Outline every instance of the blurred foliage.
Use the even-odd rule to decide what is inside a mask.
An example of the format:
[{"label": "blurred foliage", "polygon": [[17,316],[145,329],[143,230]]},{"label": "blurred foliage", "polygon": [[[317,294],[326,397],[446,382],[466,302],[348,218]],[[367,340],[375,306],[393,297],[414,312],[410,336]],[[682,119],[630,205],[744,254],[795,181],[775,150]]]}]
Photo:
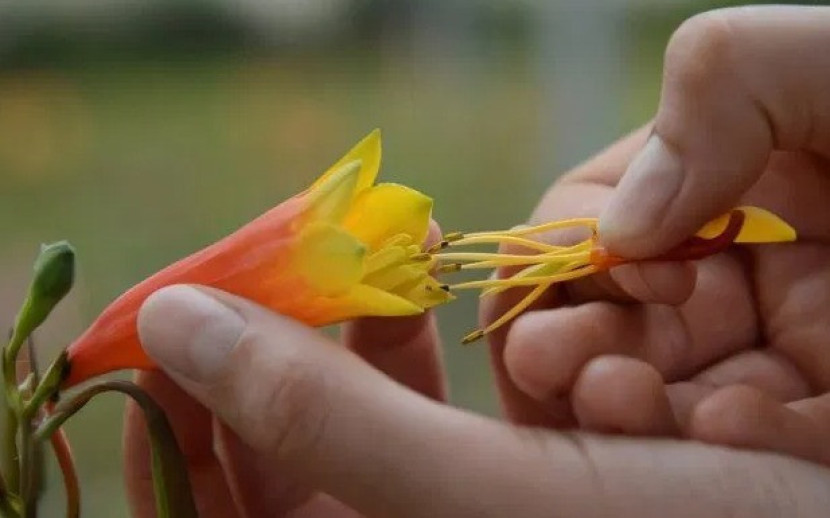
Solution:
[{"label": "blurred foliage", "polygon": [[[9,325],[26,286],[31,262],[39,243],[68,238],[77,248],[80,274],[76,289],[39,336],[43,355],[49,357],[82,329],[109,300],[156,269],[219,238],[305,186],[352,143],[375,126],[384,129],[384,178],[412,185],[436,198],[436,217],[446,230],[509,227],[524,220],[538,198],[538,158],[550,137],[539,134],[540,88],[529,29],[532,12],[506,3],[487,2],[467,29],[477,43],[474,56],[453,54],[449,48],[417,53],[405,37],[412,29],[411,2],[354,1],[340,27],[326,38],[264,43],[214,2],[156,2],[127,23],[101,31],[39,20],[32,14],[11,13],[14,32],[0,42],[0,233],[4,237],[0,265],[0,324]],[[120,470],[121,399],[113,397],[97,401],[69,425],[82,478],[87,517],[127,515]],[[626,82],[608,88],[622,99],[626,128],[646,121],[657,102],[663,46],[674,28],[696,10],[725,3],[706,0],[673,10],[636,11],[627,16]],[[485,345],[461,349],[457,340],[476,324],[476,300],[470,296],[439,310],[454,403],[485,413],[497,412]],[[46,496],[46,516],[56,516],[63,496],[55,483]],[[552,182],[559,171],[544,172]]]}]

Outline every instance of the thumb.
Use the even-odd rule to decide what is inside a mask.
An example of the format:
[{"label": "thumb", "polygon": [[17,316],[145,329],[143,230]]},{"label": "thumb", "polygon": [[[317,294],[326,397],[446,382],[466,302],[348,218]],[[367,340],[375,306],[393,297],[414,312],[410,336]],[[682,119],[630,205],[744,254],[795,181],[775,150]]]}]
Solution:
[{"label": "thumb", "polygon": [[[149,298],[139,313],[139,331],[144,348],[178,384],[219,417],[249,446],[280,473],[297,483],[328,493],[352,508],[369,516],[425,517],[446,516],[508,516],[532,502],[550,505],[565,494],[548,490],[542,493],[536,481],[550,477],[550,459],[545,459],[536,441],[522,440],[512,427],[442,405],[403,387],[321,333],[244,300],[219,291],[177,285],[161,290]],[[559,461],[572,466],[568,479],[581,481],[589,488],[589,470],[580,462],[579,455],[564,439],[559,441]]]},{"label": "thumb", "polygon": [[600,218],[600,232],[605,245],[615,253],[630,257],[643,257],[657,254],[685,239],[706,222],[731,208],[762,174],[772,150],[801,151],[830,155],[830,110],[827,103],[830,77],[820,71],[830,68],[830,54],[817,50],[830,47],[830,8],[777,7],[748,7],[714,11],[689,19],[673,35],[666,51],[662,95],[651,137],[621,179],[614,197]]},{"label": "thumb", "polygon": [[492,517],[603,516],[648,518],[665,516],[667,507],[686,516],[825,516],[828,503],[828,472],[823,468],[783,457],[715,448],[689,442],[611,439],[514,427],[444,406],[404,388],[368,366],[355,355],[311,329],[238,298],[217,291],[175,285],[161,290],[148,299],[139,314],[139,331],[146,350],[187,391],[216,414],[264,461],[308,486],[319,489],[365,515],[408,518],[447,517]]}]

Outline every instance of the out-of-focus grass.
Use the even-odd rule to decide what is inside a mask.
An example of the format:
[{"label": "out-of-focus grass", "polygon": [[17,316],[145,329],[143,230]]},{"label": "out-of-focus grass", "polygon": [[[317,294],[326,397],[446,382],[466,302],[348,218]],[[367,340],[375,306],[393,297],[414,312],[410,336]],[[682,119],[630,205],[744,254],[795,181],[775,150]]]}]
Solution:
[{"label": "out-of-focus grass", "polygon": [[[17,71],[0,74],[0,234],[4,238],[0,262],[0,323],[9,324],[28,279],[29,266],[39,242],[67,238],[78,248],[80,273],[76,289],[39,337],[46,358],[79,332],[111,298],[152,271],[224,235],[304,186],[366,132],[380,126],[385,136],[383,179],[406,183],[435,197],[437,218],[447,230],[507,227],[522,222],[541,193],[534,192],[537,158],[548,137],[538,134],[539,89],[534,71],[521,51],[465,63],[420,62],[392,53],[357,53],[261,58],[244,57],[160,63],[112,63],[80,69]],[[69,427],[83,481],[86,516],[126,516],[120,471],[121,400],[113,395],[94,402]],[[476,298],[469,296],[439,311],[455,404],[492,414],[496,410],[485,345],[461,349],[457,340],[476,324]],[[654,105],[660,53],[633,49],[631,85],[621,85],[628,125],[639,123]],[[62,495],[55,482],[46,495],[44,516],[58,516]]]}]

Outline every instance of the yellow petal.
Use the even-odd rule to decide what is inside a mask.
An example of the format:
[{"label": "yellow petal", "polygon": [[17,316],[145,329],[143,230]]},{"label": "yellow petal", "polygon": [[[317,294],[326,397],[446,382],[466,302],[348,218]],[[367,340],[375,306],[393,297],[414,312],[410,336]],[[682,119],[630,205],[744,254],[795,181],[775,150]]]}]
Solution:
[{"label": "yellow petal", "polygon": [[[744,213],[745,219],[740,232],[734,242],[739,243],[770,243],[794,241],[796,237],[796,232],[790,225],[774,214],[761,208],[749,206],[743,206],[736,209]],[[729,220],[729,214],[726,214],[706,224],[696,235],[703,238],[710,239],[720,235],[725,229]]]},{"label": "yellow petal", "polygon": [[425,277],[422,283],[414,286],[403,294],[406,299],[425,309],[434,307],[452,300],[455,298],[452,294],[442,289],[440,284],[431,277]]},{"label": "yellow petal", "polygon": [[377,250],[387,241],[398,234],[404,234],[412,238],[413,243],[422,243],[427,235],[432,207],[432,199],[419,192],[404,186],[395,184],[380,184],[364,191],[358,195],[342,223],[345,228],[373,250]]},{"label": "yellow petal", "polygon": [[358,193],[374,184],[380,167],[381,157],[381,133],[379,129],[375,129],[357,144],[332,166],[319,178],[312,184],[311,189],[315,189],[321,184],[330,176],[334,174],[344,165],[350,162],[359,161],[361,165],[354,192]]},{"label": "yellow petal", "polygon": [[347,306],[352,316],[398,316],[413,315],[423,313],[423,308],[399,296],[389,293],[377,288],[363,284],[357,284],[344,297],[343,303]]},{"label": "yellow petal", "polygon": [[362,281],[365,284],[379,288],[389,292],[401,293],[401,286],[406,292],[406,286],[418,284],[428,275],[428,263],[425,265],[414,264],[403,264],[396,266],[386,268],[365,276]]},{"label": "yellow petal", "polygon": [[295,264],[298,271],[306,280],[312,289],[324,296],[331,297],[342,295],[353,289],[359,282],[363,275],[363,263],[366,250],[365,246],[351,235],[340,228],[327,223],[318,222],[310,225],[300,235],[295,257]]},{"label": "yellow petal", "polygon": [[405,247],[395,246],[393,247],[384,247],[368,256],[364,264],[364,278],[370,276],[374,273],[392,267],[404,264],[410,255]]},{"label": "yellow petal", "polygon": [[339,223],[349,211],[359,177],[361,166],[361,161],[352,161],[342,165],[320,181],[314,189],[308,192],[309,210],[310,217],[316,220],[332,223]]}]

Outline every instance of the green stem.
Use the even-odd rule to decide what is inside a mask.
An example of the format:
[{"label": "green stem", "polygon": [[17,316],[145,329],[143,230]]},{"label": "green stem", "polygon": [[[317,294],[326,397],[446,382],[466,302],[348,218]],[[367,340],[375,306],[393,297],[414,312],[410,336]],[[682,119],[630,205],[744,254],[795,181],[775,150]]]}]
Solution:
[{"label": "green stem", "polygon": [[15,491],[19,488],[19,472],[17,442],[17,437],[18,423],[17,416],[14,412],[7,408],[4,423],[5,423],[4,438],[2,461],[3,461],[2,471],[8,479],[8,488]]},{"label": "green stem", "polygon": [[40,380],[31,396],[22,409],[22,415],[25,420],[29,420],[37,415],[45,401],[53,396],[58,392],[68,364],[68,357],[65,350],[48,368],[44,375]]},{"label": "green stem", "polygon": [[33,453],[34,443],[32,439],[32,429],[30,421],[23,421],[21,432],[21,454],[20,469],[21,473],[20,486],[20,492],[23,509],[22,510],[23,516],[27,518],[34,518],[36,515],[36,507],[33,496]]},{"label": "green stem", "polygon": [[17,510],[13,506],[11,500],[11,496],[8,491],[5,481],[1,475],[0,477],[0,514],[4,517],[14,517],[18,516]]},{"label": "green stem", "polygon": [[110,381],[96,384],[87,388],[68,400],[64,400],[54,408],[54,413],[44,419],[34,433],[34,441],[41,442],[49,438],[60,429],[62,425],[91,399],[99,394],[112,391],[124,394],[132,398],[143,411],[151,446],[151,463],[156,501],[156,510],[158,518],[194,518],[198,516],[193,498],[185,459],[176,441],[172,428],[161,407],[146,393],[132,383],[120,381]]},{"label": "green stem", "polygon": [[16,364],[16,352],[12,355],[8,354],[12,351],[18,351],[24,340],[18,334],[13,331],[9,342],[2,355],[4,390],[4,409],[5,419],[4,440],[2,446],[2,473],[7,477],[8,489],[12,492],[17,492],[19,488],[19,454],[17,444],[17,435],[19,423],[18,417],[20,404],[20,399],[17,385]]},{"label": "green stem", "polygon": [[17,518],[21,516],[20,503],[11,494],[3,494],[0,498],[0,515],[4,518]]}]

